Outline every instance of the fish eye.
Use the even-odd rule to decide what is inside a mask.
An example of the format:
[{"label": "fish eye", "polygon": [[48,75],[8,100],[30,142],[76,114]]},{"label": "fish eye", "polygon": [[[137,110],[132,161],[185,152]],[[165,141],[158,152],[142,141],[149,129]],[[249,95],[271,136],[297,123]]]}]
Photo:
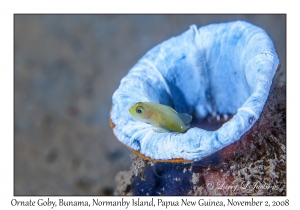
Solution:
[{"label": "fish eye", "polygon": [[138,114],[142,114],[142,110],[143,108],[139,106],[136,108],[136,111]]}]

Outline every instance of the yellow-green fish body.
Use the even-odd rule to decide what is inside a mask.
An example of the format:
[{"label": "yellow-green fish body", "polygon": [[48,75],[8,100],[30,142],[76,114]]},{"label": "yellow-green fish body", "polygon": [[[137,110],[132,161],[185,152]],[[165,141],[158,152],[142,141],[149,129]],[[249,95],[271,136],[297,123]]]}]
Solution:
[{"label": "yellow-green fish body", "polygon": [[129,112],[133,118],[143,122],[149,123],[153,126],[155,131],[161,132],[165,132],[164,130],[168,131],[183,132],[189,128],[189,124],[192,120],[192,116],[188,115],[189,114],[178,113],[172,108],[169,106],[154,103],[150,102],[139,102],[129,108]]}]

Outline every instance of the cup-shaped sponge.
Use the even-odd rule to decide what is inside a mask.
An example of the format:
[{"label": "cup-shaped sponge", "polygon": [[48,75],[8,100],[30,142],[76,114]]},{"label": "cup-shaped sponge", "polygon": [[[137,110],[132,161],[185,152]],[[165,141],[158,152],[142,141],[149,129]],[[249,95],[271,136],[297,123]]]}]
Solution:
[{"label": "cup-shaped sponge", "polygon": [[[280,63],[272,41],[265,31],[258,27],[243,21],[213,24],[198,28],[194,25],[180,35],[169,39],[158,45],[145,54],[121,81],[119,88],[114,93],[112,98],[111,123],[115,136],[130,149],[143,157],[158,161],[192,161],[199,160],[237,141],[258,119],[266,101],[269,93],[273,78]],[[179,113],[193,114],[199,118],[203,118],[212,113],[227,114],[234,116],[216,131],[208,131],[195,127],[184,133],[169,132],[161,133],[153,131],[150,125],[136,120],[129,115],[128,108],[138,102],[152,102],[171,106]]]}]

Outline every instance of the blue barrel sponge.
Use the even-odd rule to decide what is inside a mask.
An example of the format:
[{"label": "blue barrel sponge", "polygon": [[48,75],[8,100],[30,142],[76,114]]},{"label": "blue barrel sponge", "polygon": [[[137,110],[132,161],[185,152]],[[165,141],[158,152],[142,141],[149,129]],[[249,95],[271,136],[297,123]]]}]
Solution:
[{"label": "blue barrel sponge", "polygon": [[[132,151],[142,157],[153,161],[178,162],[197,161],[239,140],[244,133],[249,130],[259,117],[268,97],[273,78],[280,65],[280,62],[271,39],[263,29],[243,21],[213,24],[198,28],[194,25],[180,35],[169,39],[156,46],[145,54],[121,81],[120,85],[112,97],[112,107],[110,115],[111,126],[116,137],[120,141]],[[198,118],[204,118],[213,113],[234,115],[231,119],[216,131],[209,131],[196,127],[189,128],[185,133],[169,132],[155,132],[149,124],[135,120],[127,110],[138,102],[152,102],[171,106],[178,112],[193,115]]]}]

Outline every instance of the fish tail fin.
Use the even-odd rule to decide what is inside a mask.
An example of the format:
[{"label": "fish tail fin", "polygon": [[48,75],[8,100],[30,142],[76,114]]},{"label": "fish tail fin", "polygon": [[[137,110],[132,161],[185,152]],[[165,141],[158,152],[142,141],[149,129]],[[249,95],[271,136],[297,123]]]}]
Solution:
[{"label": "fish tail fin", "polygon": [[182,121],[185,125],[185,126],[189,127],[190,125],[191,120],[192,122],[192,116],[184,113],[179,113],[178,115]]}]

